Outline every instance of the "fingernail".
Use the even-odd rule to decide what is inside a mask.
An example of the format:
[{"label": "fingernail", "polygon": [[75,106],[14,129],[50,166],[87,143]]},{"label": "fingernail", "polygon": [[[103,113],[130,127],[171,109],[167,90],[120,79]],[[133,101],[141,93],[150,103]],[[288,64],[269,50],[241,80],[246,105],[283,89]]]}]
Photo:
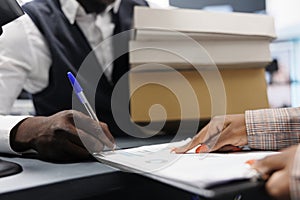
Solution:
[{"label": "fingernail", "polygon": [[117,148],[117,145],[114,143],[112,148],[114,152]]},{"label": "fingernail", "polygon": [[205,144],[201,144],[197,149],[196,147],[195,153],[204,153],[209,151],[209,149],[207,145]]},{"label": "fingernail", "polygon": [[254,159],[252,159],[245,162],[245,163],[251,166],[252,165],[253,165],[256,160]]}]

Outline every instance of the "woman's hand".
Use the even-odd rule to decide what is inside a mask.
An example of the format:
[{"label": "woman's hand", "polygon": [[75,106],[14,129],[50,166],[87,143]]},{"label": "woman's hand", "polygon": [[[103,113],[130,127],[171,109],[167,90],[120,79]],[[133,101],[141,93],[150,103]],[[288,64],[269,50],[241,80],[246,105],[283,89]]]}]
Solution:
[{"label": "woman's hand", "polygon": [[205,143],[208,148],[203,149],[203,147],[201,152],[222,151],[229,151],[239,146],[243,146],[247,144],[247,135],[245,122],[245,118],[244,114],[237,114],[235,115],[219,116],[212,118],[210,122],[187,144],[181,147],[174,148],[173,151],[176,153],[184,153],[195,147],[200,144],[204,144]]},{"label": "woman's hand", "polygon": [[263,179],[267,180],[266,185],[266,189],[269,194],[275,199],[281,200],[285,200],[290,199],[290,178],[293,165],[296,152],[298,146],[297,145],[288,148],[282,151],[282,153],[266,157],[263,159],[256,161],[250,166],[255,169],[262,175]]}]

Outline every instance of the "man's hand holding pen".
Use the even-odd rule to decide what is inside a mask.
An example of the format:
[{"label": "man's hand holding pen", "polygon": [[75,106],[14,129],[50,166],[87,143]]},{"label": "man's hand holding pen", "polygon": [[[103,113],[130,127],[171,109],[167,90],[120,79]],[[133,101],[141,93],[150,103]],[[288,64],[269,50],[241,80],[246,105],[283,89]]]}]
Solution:
[{"label": "man's hand holding pen", "polygon": [[184,153],[190,150],[200,144],[202,144],[202,150],[197,149],[202,152],[223,151],[234,151],[237,147],[247,145],[247,134],[246,129],[245,118],[244,114],[235,114],[237,115],[218,116],[213,118],[189,143],[181,147],[177,147],[172,150],[176,153]]},{"label": "man's hand holding pen", "polygon": [[99,153],[106,147],[113,149],[115,148],[114,139],[107,126],[105,123],[99,121],[95,113],[86,98],[81,87],[74,76],[69,71],[68,76],[70,81],[78,98],[87,110],[90,116],[88,116],[78,111],[70,110],[62,111],[48,117],[30,117],[22,121],[13,128],[11,132],[10,143],[13,150],[17,152],[24,152],[30,150],[35,150],[42,159],[58,162],[78,161],[90,159],[93,153]]},{"label": "man's hand holding pen", "polygon": [[86,160],[91,158],[90,152],[88,150],[96,152],[102,151],[104,147],[114,148],[114,140],[106,124],[92,119],[88,116],[80,112],[72,110],[66,110],[68,111],[63,111],[48,117],[29,117],[21,122],[12,130],[11,143],[12,148],[17,152],[23,152],[32,149],[38,152],[38,155],[43,159],[58,162],[64,162]]}]

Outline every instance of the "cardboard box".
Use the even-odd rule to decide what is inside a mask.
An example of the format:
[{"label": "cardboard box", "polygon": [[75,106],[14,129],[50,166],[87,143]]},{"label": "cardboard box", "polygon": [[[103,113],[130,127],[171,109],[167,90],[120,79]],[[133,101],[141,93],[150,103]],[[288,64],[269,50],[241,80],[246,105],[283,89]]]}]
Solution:
[{"label": "cardboard box", "polygon": [[[157,36],[162,37],[162,35],[161,31],[175,31],[187,34],[194,38],[195,34],[201,33],[202,37],[204,33],[213,34],[221,34],[223,38],[227,38],[228,34],[230,36],[259,37],[273,39],[276,37],[274,22],[273,17],[264,14],[244,13],[240,13],[236,12],[232,13],[218,12],[209,11],[193,9],[162,9],[143,7],[135,7],[134,12],[134,17],[133,28],[136,29],[136,40],[145,40],[154,39],[153,35],[157,40]],[[158,36],[152,31],[159,30]],[[169,39],[169,33],[165,33],[166,34]],[[167,39],[164,36],[163,40]]]},{"label": "cardboard box", "polygon": [[[170,71],[149,71],[131,72],[129,78],[131,97],[131,113],[133,121],[138,122],[150,122],[150,115],[152,121],[162,121],[187,120],[208,119],[215,115],[244,113],[245,110],[252,109],[268,108],[267,87],[265,77],[265,68],[260,68],[222,69],[218,71],[208,70],[204,70],[200,73],[196,70]],[[161,109],[163,107],[166,113]]]},{"label": "cardboard box", "polygon": [[[236,39],[234,40],[208,40],[194,41],[189,40],[167,41],[130,41],[129,46],[131,68],[147,63],[156,63],[165,64],[177,69],[191,69],[195,68],[191,64],[205,69],[214,63],[218,65],[218,68],[243,68],[267,66],[272,60],[270,49],[270,40],[248,40]],[[155,65],[151,66],[155,68]]]}]

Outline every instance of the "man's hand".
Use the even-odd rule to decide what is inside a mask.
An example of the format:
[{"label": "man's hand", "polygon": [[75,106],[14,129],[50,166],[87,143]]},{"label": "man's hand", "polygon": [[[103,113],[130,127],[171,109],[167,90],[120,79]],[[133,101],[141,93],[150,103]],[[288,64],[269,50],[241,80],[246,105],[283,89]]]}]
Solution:
[{"label": "man's hand", "polygon": [[266,185],[266,189],[269,194],[275,199],[281,199],[283,200],[290,199],[290,178],[297,146],[293,146],[286,149],[280,154],[272,155],[260,160],[256,161],[250,166],[260,172],[263,178],[263,179],[267,180]]},{"label": "man's hand", "polygon": [[213,118],[189,143],[181,147],[174,148],[173,151],[176,153],[184,153],[195,147],[200,144],[208,144],[209,142],[208,148],[203,151],[208,152],[219,150],[222,151],[229,151],[239,146],[243,146],[247,144],[247,135],[246,131],[245,118],[244,114],[238,114],[236,115],[218,116]]},{"label": "man's hand", "polygon": [[17,125],[11,132],[11,145],[14,151],[21,152],[31,149],[36,150],[41,158],[52,161],[76,161],[88,159],[90,156],[90,152],[99,152],[104,149],[104,145],[110,148],[114,148],[114,139],[105,123],[94,121],[88,116],[80,112],[72,110],[63,111],[48,117],[31,117],[26,119]]}]

